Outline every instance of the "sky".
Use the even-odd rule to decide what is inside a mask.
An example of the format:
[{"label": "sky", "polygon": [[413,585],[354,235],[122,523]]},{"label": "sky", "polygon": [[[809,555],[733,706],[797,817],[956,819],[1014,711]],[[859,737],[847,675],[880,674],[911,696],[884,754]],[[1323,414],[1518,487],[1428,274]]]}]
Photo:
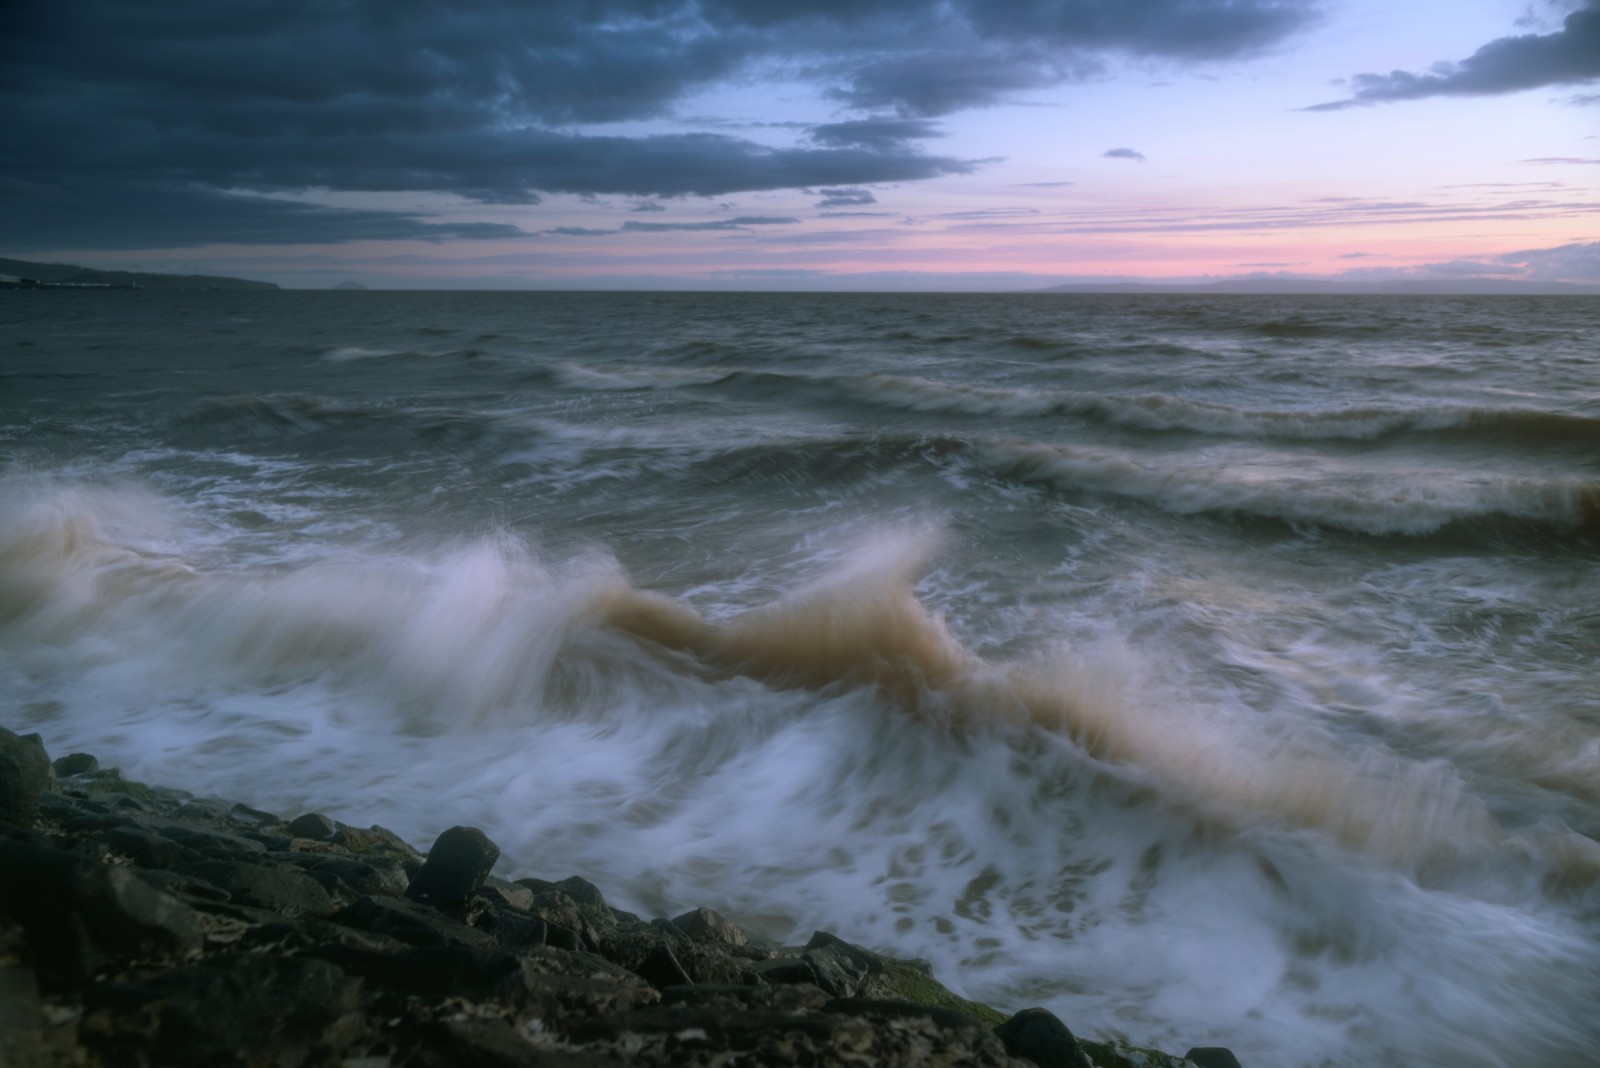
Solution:
[{"label": "sky", "polygon": [[600,0],[9,0],[0,6],[0,256],[124,269],[231,274],[313,289],[353,280],[375,288],[1019,289],[1093,280],[1187,281],[1277,275],[1352,280],[1493,278],[1600,285],[1600,0]]}]

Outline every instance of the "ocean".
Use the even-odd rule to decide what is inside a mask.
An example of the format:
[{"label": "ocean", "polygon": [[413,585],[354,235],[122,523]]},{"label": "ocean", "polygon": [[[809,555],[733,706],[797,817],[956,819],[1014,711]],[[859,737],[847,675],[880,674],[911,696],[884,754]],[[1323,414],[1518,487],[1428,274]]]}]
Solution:
[{"label": "ocean", "polygon": [[0,300],[0,723],[154,783],[391,828],[422,847],[452,824],[480,826],[504,851],[497,875],[587,876],[617,905],[651,917],[707,905],[776,942],[821,929],[898,957],[922,957],[957,992],[1009,1011],[1042,1004],[1081,1034],[1167,1048],[1230,1045],[1246,1065],[1581,1066],[1600,1054],[1600,301],[1585,298],[583,293],[77,292],[12,293]]}]

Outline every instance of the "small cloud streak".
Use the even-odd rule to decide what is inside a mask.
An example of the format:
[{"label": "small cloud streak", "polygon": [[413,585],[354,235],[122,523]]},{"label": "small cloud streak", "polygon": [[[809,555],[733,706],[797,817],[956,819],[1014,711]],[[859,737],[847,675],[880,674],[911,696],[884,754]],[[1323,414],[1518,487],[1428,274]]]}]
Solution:
[{"label": "small cloud streak", "polygon": [[1141,162],[1146,162],[1146,155],[1132,148],[1120,147],[1108,150],[1102,154],[1103,158],[1116,159],[1123,159]]}]

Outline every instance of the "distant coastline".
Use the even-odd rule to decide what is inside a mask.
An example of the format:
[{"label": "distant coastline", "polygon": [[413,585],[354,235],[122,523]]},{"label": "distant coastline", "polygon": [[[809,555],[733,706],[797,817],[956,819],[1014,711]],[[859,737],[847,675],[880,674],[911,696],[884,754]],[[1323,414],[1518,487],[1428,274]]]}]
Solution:
[{"label": "distant coastline", "polygon": [[1600,295],[1600,286],[1498,279],[1412,280],[1361,282],[1300,278],[1229,278],[1207,283],[1110,282],[1068,283],[1033,291],[1047,293],[1115,294],[1168,294],[1329,295],[1333,296],[1372,295],[1404,296],[1413,295],[1464,296],[1493,295],[1516,296]]},{"label": "distant coastline", "polygon": [[68,264],[55,264],[0,258],[0,289],[112,289],[169,290],[279,290],[279,286],[273,283],[222,276],[169,274],[149,272],[105,271]]}]

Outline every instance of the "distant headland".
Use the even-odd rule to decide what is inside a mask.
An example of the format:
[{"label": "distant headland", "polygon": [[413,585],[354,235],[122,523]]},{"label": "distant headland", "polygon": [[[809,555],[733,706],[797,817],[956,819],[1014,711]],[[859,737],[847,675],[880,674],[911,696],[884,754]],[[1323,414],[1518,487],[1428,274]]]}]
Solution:
[{"label": "distant headland", "polygon": [[52,264],[0,258],[0,289],[58,289],[62,288],[180,290],[278,290],[279,286],[272,283],[222,276],[165,274],[161,273],[98,270],[69,264]]}]

